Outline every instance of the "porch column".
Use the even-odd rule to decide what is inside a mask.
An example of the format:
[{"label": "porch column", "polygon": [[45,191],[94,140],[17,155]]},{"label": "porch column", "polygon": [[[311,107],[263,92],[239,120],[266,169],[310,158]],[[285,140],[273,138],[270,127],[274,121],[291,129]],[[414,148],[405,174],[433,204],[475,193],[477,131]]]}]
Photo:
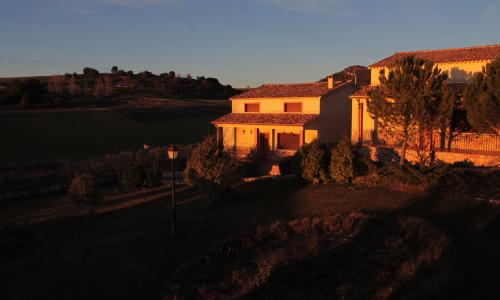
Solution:
[{"label": "porch column", "polygon": [[275,133],[275,129],[272,129],[271,132],[271,141],[272,145],[271,148],[274,152],[276,150],[276,146]]},{"label": "porch column", "polygon": [[361,145],[363,142],[363,121],[364,109],[364,105],[362,101],[360,99],[358,106],[358,131],[359,129],[358,136],[358,141]]},{"label": "porch column", "polygon": [[216,140],[218,144],[220,147],[223,146],[224,142],[223,144],[223,127],[216,127]]},{"label": "porch column", "polygon": [[304,143],[305,139],[305,131],[302,129],[299,134],[300,145],[301,147]]},{"label": "porch column", "polygon": [[256,128],[255,131],[255,146],[257,153],[257,159],[260,160],[261,152],[260,146],[261,147],[259,139],[259,132],[260,134],[259,128]]},{"label": "porch column", "polygon": [[236,154],[237,146],[237,129],[235,126],[233,129],[233,136],[234,142],[233,149]]}]

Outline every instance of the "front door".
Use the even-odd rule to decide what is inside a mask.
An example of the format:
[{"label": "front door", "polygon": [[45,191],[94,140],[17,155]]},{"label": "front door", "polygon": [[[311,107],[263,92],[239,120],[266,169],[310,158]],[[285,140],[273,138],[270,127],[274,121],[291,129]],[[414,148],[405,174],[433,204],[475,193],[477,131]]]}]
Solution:
[{"label": "front door", "polygon": [[263,159],[266,158],[270,149],[269,148],[269,133],[259,133],[259,137],[258,150],[259,158]]}]

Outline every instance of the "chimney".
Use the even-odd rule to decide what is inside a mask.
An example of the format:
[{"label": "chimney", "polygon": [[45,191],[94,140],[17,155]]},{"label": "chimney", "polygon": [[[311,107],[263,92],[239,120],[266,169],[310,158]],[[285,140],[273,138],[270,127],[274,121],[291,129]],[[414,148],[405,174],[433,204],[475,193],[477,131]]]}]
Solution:
[{"label": "chimney", "polygon": [[329,75],[327,78],[328,85],[328,89],[333,89],[334,87],[334,80],[333,75]]}]

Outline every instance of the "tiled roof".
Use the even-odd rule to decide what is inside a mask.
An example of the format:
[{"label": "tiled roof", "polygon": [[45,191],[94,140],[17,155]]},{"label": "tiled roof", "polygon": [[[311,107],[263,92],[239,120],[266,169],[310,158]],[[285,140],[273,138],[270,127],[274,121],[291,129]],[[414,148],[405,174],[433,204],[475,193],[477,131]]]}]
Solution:
[{"label": "tiled roof", "polygon": [[241,94],[232,97],[232,99],[266,98],[274,98],[297,97],[320,97],[325,94],[334,90],[347,83],[336,83],[334,88],[331,90],[328,89],[327,82],[318,82],[316,83],[310,83],[288,84],[265,84],[257,88],[251,89]]},{"label": "tiled roof", "polygon": [[295,114],[283,113],[279,114],[271,113],[229,113],[211,122],[217,124],[246,124],[269,125],[299,125],[301,126],[315,119],[320,115],[316,114]]},{"label": "tiled roof", "polygon": [[360,87],[362,88],[350,96],[351,98],[356,97],[367,97],[368,95],[368,91],[373,87],[371,86],[362,86],[364,87]]},{"label": "tiled roof", "polygon": [[393,55],[371,65],[370,67],[385,67],[390,65],[402,58],[406,56],[413,55],[419,58],[431,61],[435,63],[451,63],[456,62],[477,61],[492,60],[500,56],[500,44],[495,45],[480,46],[461,48],[454,48],[434,50],[426,50],[406,52],[397,52]]},{"label": "tiled roof", "polygon": [[[363,97],[368,97],[368,92],[374,87],[372,86],[363,86],[362,88],[350,96],[350,98]],[[448,83],[450,87],[454,90],[457,95],[462,95],[465,88],[466,83]]]}]

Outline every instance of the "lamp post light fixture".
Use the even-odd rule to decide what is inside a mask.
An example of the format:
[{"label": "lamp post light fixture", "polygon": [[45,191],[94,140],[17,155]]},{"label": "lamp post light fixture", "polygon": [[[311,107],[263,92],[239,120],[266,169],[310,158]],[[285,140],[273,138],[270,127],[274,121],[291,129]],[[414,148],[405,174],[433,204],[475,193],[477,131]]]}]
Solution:
[{"label": "lamp post light fixture", "polygon": [[174,162],[178,155],[178,151],[173,144],[167,147],[167,154],[169,158],[171,161],[172,181],[171,185],[172,191],[171,190],[172,198],[171,206],[172,210],[172,235],[174,238],[177,234],[177,217],[176,213],[175,196],[175,166]]}]

